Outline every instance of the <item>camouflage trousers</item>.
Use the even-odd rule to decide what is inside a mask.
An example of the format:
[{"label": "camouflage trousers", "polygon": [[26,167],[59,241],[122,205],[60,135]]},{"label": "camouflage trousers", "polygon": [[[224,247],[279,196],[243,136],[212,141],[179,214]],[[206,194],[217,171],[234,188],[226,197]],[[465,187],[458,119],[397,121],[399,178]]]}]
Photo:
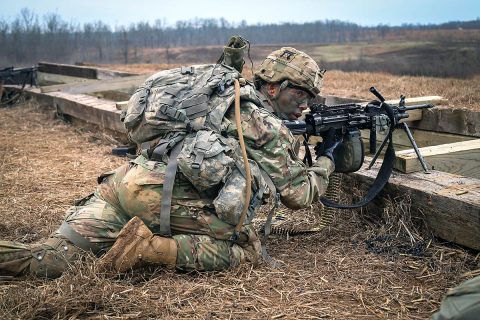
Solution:
[{"label": "camouflage trousers", "polygon": [[[91,249],[99,256],[110,249],[123,226],[134,216],[140,217],[153,233],[158,233],[160,227],[159,216],[165,166],[161,163],[140,159],[119,168],[113,172],[100,176],[101,182],[95,193],[83,199],[67,211],[64,222],[72,232],[84,239],[88,245],[78,245],[73,237],[62,226],[43,243],[32,245],[27,245],[16,242],[0,241],[0,275],[20,275],[28,272],[53,278],[59,276],[70,263],[79,257],[83,251]],[[172,197],[171,230],[178,249],[176,267],[181,270],[197,270],[201,271],[220,270],[235,266],[244,261],[257,262],[260,256],[260,243],[253,227],[244,226],[237,242],[233,244],[230,240],[234,227],[218,218],[213,209],[208,195],[201,194],[187,181],[180,178],[176,179]]]}]

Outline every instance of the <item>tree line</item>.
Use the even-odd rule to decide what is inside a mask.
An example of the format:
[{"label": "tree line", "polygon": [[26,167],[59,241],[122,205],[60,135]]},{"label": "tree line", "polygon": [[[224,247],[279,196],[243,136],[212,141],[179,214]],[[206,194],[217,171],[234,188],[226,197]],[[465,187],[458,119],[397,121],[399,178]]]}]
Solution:
[{"label": "tree line", "polygon": [[405,25],[392,27],[387,25],[367,27],[353,23],[336,20],[319,21],[302,23],[256,24],[250,25],[245,22],[233,23],[223,19],[194,19],[178,21],[172,26],[167,24],[162,20],[157,20],[153,23],[143,22],[113,28],[101,21],[82,24],[67,22],[59,14],[51,13],[46,15],[41,19],[31,10],[24,8],[15,19],[10,22],[0,19],[0,66],[34,64],[41,60],[69,63],[84,61],[99,63],[118,63],[149,62],[136,60],[139,50],[163,48],[168,52],[169,48],[189,46],[223,45],[233,33],[241,35],[255,44],[316,43],[327,44],[377,40],[409,30],[449,29],[453,28],[480,29],[480,19],[466,22],[452,22],[436,25]]}]

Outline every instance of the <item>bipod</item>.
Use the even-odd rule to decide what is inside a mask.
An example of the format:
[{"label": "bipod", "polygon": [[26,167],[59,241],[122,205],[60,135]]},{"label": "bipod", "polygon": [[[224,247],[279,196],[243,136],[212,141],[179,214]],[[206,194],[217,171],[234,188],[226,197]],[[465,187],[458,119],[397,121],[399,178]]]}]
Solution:
[{"label": "bipod", "polygon": [[[431,173],[428,168],[426,163],[420,152],[411,132],[407,124],[408,123],[402,122],[404,123],[399,123],[394,127],[403,129],[407,135],[408,138],[411,144],[424,171],[424,173],[429,174]],[[371,168],[381,153],[389,138],[389,136],[387,135],[380,146],[376,151],[373,158],[368,167],[368,169],[372,169]]]}]

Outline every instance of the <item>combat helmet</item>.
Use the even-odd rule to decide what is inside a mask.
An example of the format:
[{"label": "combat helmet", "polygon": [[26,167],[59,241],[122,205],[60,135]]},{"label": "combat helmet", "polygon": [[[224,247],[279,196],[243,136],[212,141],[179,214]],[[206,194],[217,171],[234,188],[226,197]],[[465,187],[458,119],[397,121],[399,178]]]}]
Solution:
[{"label": "combat helmet", "polygon": [[269,83],[284,83],[286,79],[290,85],[303,89],[310,93],[314,98],[320,91],[325,70],[319,68],[318,64],[307,54],[292,47],[284,47],[271,53],[261,64],[254,74],[255,83],[258,84],[260,79]]}]

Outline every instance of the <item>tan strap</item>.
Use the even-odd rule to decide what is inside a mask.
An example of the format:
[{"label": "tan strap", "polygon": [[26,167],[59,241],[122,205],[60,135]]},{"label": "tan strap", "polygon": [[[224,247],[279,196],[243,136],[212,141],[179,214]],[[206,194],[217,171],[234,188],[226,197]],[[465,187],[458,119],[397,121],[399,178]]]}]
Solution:
[{"label": "tan strap", "polygon": [[242,156],[245,168],[246,178],[246,189],[245,200],[242,212],[238,223],[235,228],[235,232],[234,237],[238,237],[239,234],[242,227],[247,214],[250,203],[251,196],[252,192],[252,181],[250,167],[248,160],[244,139],[243,134],[241,123],[240,104],[240,85],[238,79],[234,79],[235,97],[235,119],[237,130],[238,137],[242,154]]}]

